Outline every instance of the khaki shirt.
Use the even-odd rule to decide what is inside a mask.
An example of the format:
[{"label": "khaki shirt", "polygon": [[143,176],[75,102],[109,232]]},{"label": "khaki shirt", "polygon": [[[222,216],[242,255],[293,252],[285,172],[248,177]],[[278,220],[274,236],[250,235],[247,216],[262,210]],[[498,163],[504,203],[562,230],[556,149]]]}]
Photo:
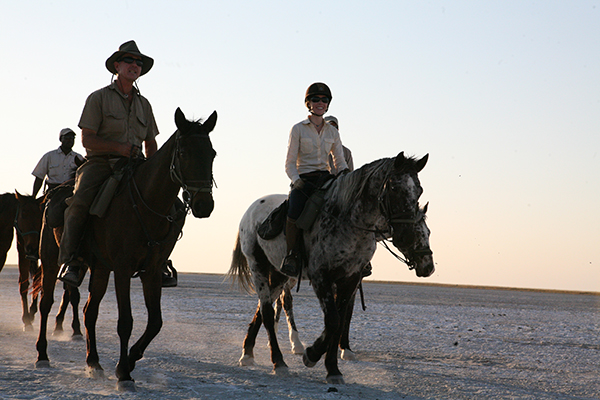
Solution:
[{"label": "khaki shirt", "polygon": [[[95,132],[101,138],[122,143],[129,142],[140,147],[144,141],[155,139],[159,132],[156,123],[149,101],[134,88],[132,92],[133,100],[130,105],[124,94],[119,91],[115,80],[112,84],[94,92],[87,99],[78,126],[83,129],[89,129]],[[93,151],[86,149],[88,157],[108,154],[109,153]]]},{"label": "khaki shirt", "polygon": [[286,172],[292,183],[299,179],[298,175],[316,171],[328,171],[328,154],[332,154],[335,168],[340,171],[349,167],[344,159],[343,148],[338,130],[326,122],[319,134],[308,118],[292,127],[289,138],[288,149],[286,160]]},{"label": "khaki shirt", "polygon": [[45,154],[40,160],[31,174],[42,180],[47,176],[47,183],[56,185],[61,184],[73,178],[74,178],[77,167],[75,159],[83,160],[83,158],[78,152],[71,151],[65,155],[61,148],[59,148]]}]

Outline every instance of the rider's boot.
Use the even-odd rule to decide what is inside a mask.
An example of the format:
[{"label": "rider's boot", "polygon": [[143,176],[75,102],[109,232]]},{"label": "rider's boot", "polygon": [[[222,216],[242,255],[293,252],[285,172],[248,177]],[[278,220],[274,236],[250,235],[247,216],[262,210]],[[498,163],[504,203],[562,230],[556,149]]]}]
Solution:
[{"label": "rider's boot", "polygon": [[81,272],[84,267],[83,262],[77,258],[73,258],[67,262],[62,264],[59,271],[58,275],[58,279],[63,282],[75,287],[79,287],[81,284],[85,275],[86,274]]},{"label": "rider's boot", "polygon": [[295,220],[288,218],[286,224],[286,236],[287,254],[282,263],[280,270],[280,272],[288,276],[296,278],[298,276],[300,269],[300,258],[296,247],[297,237],[300,231],[300,230],[296,225]]}]

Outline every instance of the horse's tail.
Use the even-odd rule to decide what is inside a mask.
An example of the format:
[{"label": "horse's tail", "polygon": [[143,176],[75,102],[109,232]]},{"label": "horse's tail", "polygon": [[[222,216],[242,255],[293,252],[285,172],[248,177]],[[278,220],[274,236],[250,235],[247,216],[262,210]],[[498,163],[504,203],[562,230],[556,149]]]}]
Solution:
[{"label": "horse's tail", "polygon": [[231,280],[232,284],[238,284],[239,289],[247,292],[248,293],[254,293],[255,290],[252,282],[250,269],[246,258],[241,249],[240,237],[238,232],[232,258],[231,266],[227,274],[227,278]]}]

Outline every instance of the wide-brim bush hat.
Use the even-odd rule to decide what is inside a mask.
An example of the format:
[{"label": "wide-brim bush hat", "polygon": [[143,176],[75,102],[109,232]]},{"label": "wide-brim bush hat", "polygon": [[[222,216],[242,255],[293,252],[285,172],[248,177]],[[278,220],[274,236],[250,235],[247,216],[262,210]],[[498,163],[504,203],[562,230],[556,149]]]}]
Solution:
[{"label": "wide-brim bush hat", "polygon": [[136,45],[135,41],[131,40],[122,44],[119,48],[119,50],[115,52],[107,59],[105,64],[107,69],[114,74],[118,74],[114,66],[114,62],[119,60],[124,54],[129,54],[141,57],[143,61],[143,64],[140,75],[141,76],[147,73],[153,66],[154,60],[150,57],[141,53]]}]

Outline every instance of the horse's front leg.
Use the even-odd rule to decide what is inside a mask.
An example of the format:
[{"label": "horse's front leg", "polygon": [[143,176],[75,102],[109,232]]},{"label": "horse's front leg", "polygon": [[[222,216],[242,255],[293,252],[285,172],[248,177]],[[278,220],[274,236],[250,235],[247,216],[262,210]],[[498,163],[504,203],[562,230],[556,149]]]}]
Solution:
[{"label": "horse's front leg", "polygon": [[162,277],[159,268],[151,277],[146,274],[142,274],[141,277],[145,302],[148,312],[148,317],[146,329],[142,336],[132,347],[129,353],[129,370],[134,371],[136,361],[142,358],[145,350],[150,343],[159,333],[163,324],[161,312],[161,303]]},{"label": "horse's front leg", "polygon": [[40,242],[41,278],[41,295],[39,308],[40,310],[40,328],[36,346],[38,357],[36,363],[36,368],[45,367],[49,367],[49,361],[47,353],[47,325],[48,319],[54,300],[54,293],[56,281],[58,273],[58,247],[55,241],[53,230],[43,223]]},{"label": "horse's front leg", "polygon": [[89,296],[84,309],[84,323],[86,331],[86,336],[87,352],[86,361],[88,368],[88,373],[93,377],[99,377],[103,376],[103,369],[100,365],[96,342],[96,326],[100,304],[106,292],[110,275],[110,271],[99,268],[91,269],[89,289]]},{"label": "horse's front leg", "polygon": [[333,285],[321,284],[315,284],[313,281],[314,288],[324,313],[324,321],[325,327],[323,332],[313,345],[306,349],[303,356],[303,362],[308,367],[313,367],[318,362],[322,355],[326,353],[325,364],[327,371],[327,383],[340,384],[344,383],[344,379],[338,367],[337,350],[341,335],[349,302],[353,292],[359,280],[350,279],[343,282],[337,282],[336,287],[334,292]]},{"label": "horse's front leg", "polygon": [[120,341],[120,356],[116,368],[115,373],[118,379],[117,390],[135,390],[134,381],[130,375],[129,352],[129,341],[133,326],[133,319],[131,307],[130,291],[131,287],[131,278],[115,270],[114,276],[115,288],[118,310],[118,317],[117,330]]},{"label": "horse's front leg", "polygon": [[19,252],[19,291],[21,299],[22,309],[22,313],[23,331],[32,331],[33,313],[30,312],[29,307],[28,295],[29,283],[30,260],[27,260],[24,255],[24,250]]},{"label": "horse's front leg", "polygon": [[357,359],[355,354],[352,350],[349,343],[349,335],[350,325],[353,313],[354,306],[356,297],[356,293],[354,293],[349,302],[345,317],[343,326],[339,345],[341,352],[341,359],[348,361],[354,361]]},{"label": "horse's front leg", "polygon": [[58,267],[55,261],[52,266],[50,261],[46,264],[43,264],[42,289],[42,293],[40,301],[40,328],[38,338],[36,344],[36,349],[38,353],[38,357],[36,363],[36,368],[50,367],[47,352],[47,322],[54,300],[54,292],[56,279],[58,272]]},{"label": "horse's front leg", "polygon": [[319,337],[315,341],[312,346],[306,348],[303,355],[303,362],[307,367],[311,367],[315,366],[322,356],[327,350],[332,337],[332,332],[339,330],[340,320],[335,303],[333,288],[329,286],[329,290],[323,289],[319,289],[315,286],[315,291],[319,300],[324,316],[324,329]]}]

